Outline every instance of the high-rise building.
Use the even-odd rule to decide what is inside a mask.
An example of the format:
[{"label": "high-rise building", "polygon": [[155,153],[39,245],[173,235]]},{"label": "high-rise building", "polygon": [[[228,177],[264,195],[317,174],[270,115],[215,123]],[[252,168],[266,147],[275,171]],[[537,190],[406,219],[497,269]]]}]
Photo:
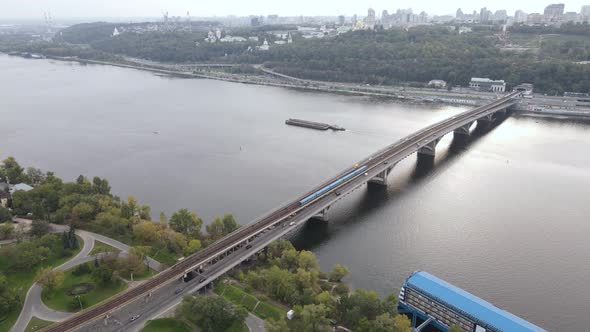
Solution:
[{"label": "high-rise building", "polygon": [[367,17],[365,19],[365,27],[368,29],[374,29],[376,21],[375,12],[372,8],[369,8]]},{"label": "high-rise building", "polygon": [[339,21],[338,22],[340,26],[343,26],[345,23],[345,17],[344,15],[340,15],[338,18]]},{"label": "high-rise building", "polygon": [[506,22],[507,18],[508,18],[507,11],[505,10],[497,10],[494,14],[494,19],[492,20],[499,22]]},{"label": "high-rise building", "polygon": [[581,7],[581,15],[583,19],[588,20],[590,19],[590,5],[585,5]]},{"label": "high-rise building", "polygon": [[464,14],[461,9],[460,7],[458,10],[457,8],[456,15],[456,19],[458,20],[462,20],[464,16]]},{"label": "high-rise building", "polygon": [[491,11],[488,10],[487,7],[485,7],[480,10],[480,22],[482,23],[486,23],[490,21],[491,17]]},{"label": "high-rise building", "polygon": [[522,23],[526,22],[527,16],[527,15],[524,11],[520,10],[517,10],[514,15],[514,22],[517,23]]},{"label": "high-rise building", "polygon": [[545,8],[544,12],[545,20],[549,22],[555,22],[560,20],[561,16],[563,16],[564,12],[565,6],[564,4],[551,4],[546,7]]}]

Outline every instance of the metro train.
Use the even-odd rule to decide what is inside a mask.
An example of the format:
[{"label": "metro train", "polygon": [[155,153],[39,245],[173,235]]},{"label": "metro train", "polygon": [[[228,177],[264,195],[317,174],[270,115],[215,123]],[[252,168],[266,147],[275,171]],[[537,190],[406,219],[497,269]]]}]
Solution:
[{"label": "metro train", "polygon": [[[347,174],[335,181],[327,185],[319,190],[299,201],[300,206],[304,205],[312,201],[321,196],[327,192],[343,183],[348,180],[363,172],[367,168],[366,166],[362,166],[351,172]],[[356,168],[359,165],[355,165]]]}]

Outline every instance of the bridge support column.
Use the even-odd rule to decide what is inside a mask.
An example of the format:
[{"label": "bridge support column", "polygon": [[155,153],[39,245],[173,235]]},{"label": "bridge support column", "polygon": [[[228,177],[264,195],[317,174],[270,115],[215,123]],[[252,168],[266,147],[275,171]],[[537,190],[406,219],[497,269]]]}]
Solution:
[{"label": "bridge support column", "polygon": [[436,139],[423,146],[418,150],[418,154],[421,155],[428,155],[434,157],[435,155],[435,150],[436,146],[440,140],[441,139]]},{"label": "bridge support column", "polygon": [[395,166],[397,164],[392,164],[392,165],[376,175],[376,176],[369,180],[368,183],[373,184],[381,185],[383,186],[387,186],[387,178],[390,173]]},{"label": "bridge support column", "polygon": [[317,214],[313,217],[311,218],[314,219],[322,221],[328,221],[328,212],[330,208],[330,205],[322,210]]},{"label": "bridge support column", "polygon": [[480,122],[478,121],[490,123],[494,121],[493,114],[494,113],[490,114],[489,114],[483,117],[478,119],[477,121]]},{"label": "bridge support column", "polygon": [[454,130],[453,135],[454,133],[454,137],[458,136],[459,135],[466,136],[470,136],[470,129],[473,124],[473,122],[471,122]]}]

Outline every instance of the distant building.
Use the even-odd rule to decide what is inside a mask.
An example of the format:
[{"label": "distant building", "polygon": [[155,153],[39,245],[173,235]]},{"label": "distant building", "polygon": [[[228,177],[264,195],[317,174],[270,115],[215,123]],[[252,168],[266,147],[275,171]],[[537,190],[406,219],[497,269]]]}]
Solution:
[{"label": "distant building", "polygon": [[220,39],[219,41],[222,42],[230,42],[228,43],[237,42],[246,42],[247,40],[246,38],[238,36],[234,36],[226,35],[226,36]]},{"label": "distant building", "polygon": [[477,91],[490,92],[505,92],[506,84],[504,80],[492,80],[488,78],[479,78],[473,77],[470,82],[469,87]]},{"label": "distant building", "polygon": [[563,4],[551,4],[546,7],[545,6],[544,14],[545,20],[548,22],[559,22],[564,13],[565,5]]},{"label": "distant building", "polygon": [[345,17],[344,15],[340,15],[338,18],[338,23],[341,27],[342,26],[345,24]]},{"label": "distant building", "polygon": [[483,23],[488,23],[491,19],[491,15],[492,15],[491,11],[488,10],[487,7],[485,7],[480,10],[480,22]]},{"label": "distant building", "polygon": [[9,194],[5,192],[1,191],[0,192],[0,206],[6,208],[8,207],[8,204]]},{"label": "distant building", "polygon": [[264,41],[262,45],[257,48],[261,51],[268,51],[270,47],[268,42],[267,39],[264,39]]},{"label": "distant building", "polygon": [[583,20],[586,21],[590,20],[590,5],[586,5],[581,7],[581,15]]},{"label": "distant building", "polygon": [[368,29],[374,29],[376,21],[375,11],[371,8],[369,8],[367,17],[365,19],[365,27]]},{"label": "distant building", "polygon": [[26,192],[31,190],[34,188],[24,183],[18,183],[20,184],[10,185],[9,186],[9,192],[11,196],[12,194],[13,196],[14,192],[21,190]]},{"label": "distant building", "polygon": [[530,83],[522,83],[514,88],[514,91],[519,91],[523,93],[523,95],[528,96],[532,95],[534,87],[534,85]]},{"label": "distant building", "polygon": [[461,9],[460,7],[456,12],[456,16],[455,16],[457,20],[463,20],[464,16],[464,14]]},{"label": "distant building", "polygon": [[115,27],[113,33],[112,32],[112,37],[116,37],[116,36],[120,35],[120,34],[119,30]]},{"label": "distant building", "polygon": [[524,11],[520,10],[516,10],[514,16],[514,22],[517,23],[525,23],[527,19],[527,15]]},{"label": "distant building", "polygon": [[428,85],[429,87],[438,88],[446,88],[447,84],[447,82],[443,80],[441,80],[435,79],[437,80],[433,80],[429,81]]}]

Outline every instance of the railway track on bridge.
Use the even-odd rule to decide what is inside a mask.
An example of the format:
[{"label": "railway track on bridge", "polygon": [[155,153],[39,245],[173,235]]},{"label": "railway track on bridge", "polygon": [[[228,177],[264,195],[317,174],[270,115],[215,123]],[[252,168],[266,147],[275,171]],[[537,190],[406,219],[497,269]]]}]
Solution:
[{"label": "railway track on bridge", "polygon": [[[303,199],[354,170],[356,167],[351,167],[299,197],[257,220],[244,226],[200,251],[188,257],[143,283],[75,315],[67,320],[57,323],[43,330],[47,332],[63,332],[73,330],[99,318],[103,318],[116,309],[130,302],[148,294],[152,291],[172,281],[180,278],[188,271],[208,262],[251,238],[268,227],[281,222],[293,214],[313,206],[318,200],[356,178],[354,177],[339,186],[304,205],[298,203]],[[394,157],[412,153],[416,145],[428,140],[433,135],[450,128],[457,124],[482,115],[506,103],[516,97],[520,93],[514,92],[494,102],[457,115],[429,126],[394,143],[358,163],[357,167],[367,166],[367,171]]]}]

